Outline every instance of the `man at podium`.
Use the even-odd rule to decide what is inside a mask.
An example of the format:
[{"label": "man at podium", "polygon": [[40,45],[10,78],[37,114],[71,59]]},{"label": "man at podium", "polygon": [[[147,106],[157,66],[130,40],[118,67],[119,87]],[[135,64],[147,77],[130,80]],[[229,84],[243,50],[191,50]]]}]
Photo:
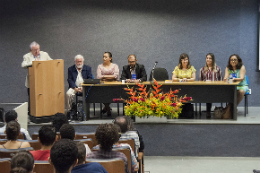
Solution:
[{"label": "man at podium", "polygon": [[[35,41],[31,43],[29,47],[30,47],[30,52],[24,55],[23,57],[23,61],[21,65],[23,69],[24,68],[26,69],[31,66],[32,66],[32,61],[39,61],[52,60],[47,52],[41,51],[40,50],[40,45],[36,42]],[[28,72],[26,78],[25,82],[25,86],[28,88],[28,95],[29,97],[28,102],[30,102],[30,98],[29,83],[29,76]],[[30,113],[30,109],[29,107],[30,103],[28,103],[28,110]]]},{"label": "man at podium", "polygon": [[82,93],[82,90],[81,83],[85,82],[84,81],[84,79],[92,79],[92,76],[91,67],[84,64],[84,58],[83,56],[79,54],[80,55],[76,55],[74,59],[75,65],[72,66],[68,68],[68,78],[67,80],[69,84],[69,89],[66,94],[66,99],[67,109],[68,111],[71,110],[72,106],[73,98],[74,97],[76,93]]}]

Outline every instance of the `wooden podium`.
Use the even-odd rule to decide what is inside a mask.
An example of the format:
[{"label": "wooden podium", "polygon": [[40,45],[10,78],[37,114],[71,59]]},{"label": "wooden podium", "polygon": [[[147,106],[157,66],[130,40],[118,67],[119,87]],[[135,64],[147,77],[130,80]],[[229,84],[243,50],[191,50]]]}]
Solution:
[{"label": "wooden podium", "polygon": [[43,61],[32,61],[32,67],[29,67],[29,72],[30,94],[30,112],[31,116],[39,118],[53,115],[57,113],[57,112],[64,113],[65,109],[64,100],[64,61],[60,59],[55,60]]}]

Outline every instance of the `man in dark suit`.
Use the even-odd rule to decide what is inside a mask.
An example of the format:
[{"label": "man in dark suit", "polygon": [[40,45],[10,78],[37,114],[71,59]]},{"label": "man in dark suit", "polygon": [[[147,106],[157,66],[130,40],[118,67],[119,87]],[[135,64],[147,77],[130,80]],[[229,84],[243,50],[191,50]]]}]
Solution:
[{"label": "man in dark suit", "polygon": [[68,78],[67,80],[69,84],[69,89],[66,94],[66,98],[67,110],[71,110],[71,109],[73,98],[74,97],[76,93],[82,93],[82,90],[81,83],[85,82],[84,81],[84,79],[92,79],[92,75],[91,68],[90,66],[84,65],[84,57],[81,55],[76,55],[74,60],[76,64],[68,68]]},{"label": "man in dark suit", "polygon": [[121,80],[126,80],[126,82],[131,83],[129,82],[133,82],[135,83],[140,82],[147,81],[147,76],[144,65],[136,63],[137,61],[136,56],[132,54],[128,56],[128,61],[129,65],[125,65],[123,68],[123,70],[121,76]]}]

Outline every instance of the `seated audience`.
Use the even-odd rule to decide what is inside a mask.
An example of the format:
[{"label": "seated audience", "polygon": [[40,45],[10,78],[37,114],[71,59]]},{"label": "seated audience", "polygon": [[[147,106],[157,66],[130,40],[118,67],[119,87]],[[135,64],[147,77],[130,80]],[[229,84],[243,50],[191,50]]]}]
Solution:
[{"label": "seated audience", "polygon": [[[7,112],[6,111],[5,118],[5,124],[4,126],[0,128],[0,133],[4,133],[4,132],[6,128],[6,124],[11,121],[17,121],[17,116],[18,118],[17,112],[15,110],[11,110]],[[32,140],[27,130],[23,128],[21,128],[20,131],[24,136],[26,140]]]},{"label": "seated audience", "polygon": [[9,173],[33,173],[34,163],[34,159],[31,153],[27,151],[22,151],[17,153],[12,157],[11,162],[11,172]]},{"label": "seated audience", "polygon": [[[206,62],[205,66],[200,69],[199,80],[200,81],[222,81],[223,79],[222,72],[220,67],[216,65],[215,61],[215,57],[213,53],[208,53],[206,56]],[[207,117],[210,117],[211,115],[211,111],[212,103],[206,103]]]},{"label": "seated audience", "polygon": [[225,70],[225,75],[224,80],[227,81],[229,77],[233,78],[231,80],[236,82],[240,82],[237,86],[237,105],[241,102],[244,96],[248,89],[248,85],[246,80],[245,77],[246,71],[245,66],[244,66],[241,58],[236,54],[234,54],[229,57],[229,59],[228,64]]},{"label": "seated audience", "polygon": [[121,135],[120,139],[134,139],[135,145],[135,153],[136,157],[138,156],[138,152],[140,145],[139,137],[138,136],[137,132],[133,131],[129,131],[128,127],[128,123],[125,116],[119,116],[115,118],[114,124],[116,124],[120,127],[121,131]]},{"label": "seated audience", "polygon": [[86,149],[83,143],[81,142],[76,142],[76,143],[78,150],[78,161],[77,165],[73,168],[71,172],[74,173],[107,173],[107,172],[103,166],[98,163],[95,162],[91,163],[85,163],[86,157]]},{"label": "seated audience", "polygon": [[[60,133],[61,139],[67,139],[74,140],[75,136],[75,130],[73,126],[69,124],[64,124],[60,129]],[[86,155],[89,153],[91,153],[91,151],[88,145],[86,144],[84,144],[86,149]]]},{"label": "seated audience", "polygon": [[136,127],[134,127],[132,119],[128,116],[125,116],[125,117],[127,121],[128,126],[127,127],[129,131],[135,131],[138,135],[140,143],[140,146],[138,152],[138,160],[139,160],[143,159],[144,145],[143,138],[142,136],[137,129],[134,128]]},{"label": "seated audience", "polygon": [[113,144],[118,141],[119,137],[118,131],[115,125],[113,124],[100,124],[97,128],[95,135],[98,143],[100,145],[100,149],[98,151],[94,151],[86,156],[88,157],[86,158],[93,159],[120,158],[124,161],[125,165],[125,172],[128,173],[129,173],[128,168],[128,164],[126,156],[123,153],[115,151],[112,151]]},{"label": "seated audience", "polygon": [[74,141],[73,141],[69,139],[62,139],[54,143],[53,147],[51,149],[49,161],[54,167],[56,173],[71,173],[72,168],[77,165],[77,161],[78,149]]},{"label": "seated audience", "polygon": [[52,147],[56,139],[56,135],[54,127],[45,125],[41,127],[39,131],[39,139],[38,139],[41,144],[41,149],[39,150],[34,151],[30,151],[32,154],[34,158],[34,160],[43,160],[47,161],[50,156],[50,150]]},{"label": "seated audience", "polygon": [[196,77],[196,70],[190,63],[188,54],[184,53],[180,55],[178,67],[177,65],[172,73],[172,81],[190,82],[195,81]]},{"label": "seated audience", "polygon": [[25,142],[17,141],[18,136],[20,133],[20,126],[18,122],[16,121],[9,121],[11,122],[7,123],[6,127],[6,131],[4,132],[6,132],[7,142],[5,144],[1,145],[0,144],[0,148],[9,149],[17,149],[31,147],[29,143],[27,142]]},{"label": "seated audience", "polygon": [[62,125],[65,124],[69,124],[69,123],[66,116],[64,115],[66,114],[60,113],[56,113],[54,116],[53,121],[52,119],[52,124],[55,129],[56,132],[59,132]]},{"label": "seated audience", "polygon": [[[130,145],[126,143],[118,143],[118,139],[115,144],[114,143],[113,148],[118,148],[125,147],[129,148],[131,155],[131,172],[137,172],[139,167],[138,168],[138,164],[134,153]],[[118,132],[120,138],[121,134],[121,130],[119,126],[117,125],[115,125],[116,128]],[[98,144],[97,146],[94,147],[94,149],[98,149],[100,148]]]}]

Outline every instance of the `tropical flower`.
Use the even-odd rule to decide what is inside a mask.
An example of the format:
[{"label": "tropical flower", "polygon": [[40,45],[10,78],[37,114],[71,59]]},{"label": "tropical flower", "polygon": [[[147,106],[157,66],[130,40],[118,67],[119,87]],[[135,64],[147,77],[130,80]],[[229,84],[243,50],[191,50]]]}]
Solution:
[{"label": "tropical flower", "polygon": [[180,97],[180,98],[176,95],[179,91],[178,89],[173,91],[171,90],[167,93],[162,93],[160,87],[163,85],[159,85],[155,79],[154,80],[154,85],[152,86],[153,90],[149,92],[147,90],[146,92],[147,88],[148,87],[143,84],[137,84],[139,88],[135,90],[134,90],[133,86],[132,88],[127,87],[125,90],[129,96],[129,99],[124,100],[126,104],[125,109],[125,115],[130,116],[139,116],[137,117],[154,116],[161,117],[166,116],[173,119],[174,118],[178,118],[178,117],[182,110],[182,103],[192,100],[192,97],[188,97],[185,95],[184,97]]}]

